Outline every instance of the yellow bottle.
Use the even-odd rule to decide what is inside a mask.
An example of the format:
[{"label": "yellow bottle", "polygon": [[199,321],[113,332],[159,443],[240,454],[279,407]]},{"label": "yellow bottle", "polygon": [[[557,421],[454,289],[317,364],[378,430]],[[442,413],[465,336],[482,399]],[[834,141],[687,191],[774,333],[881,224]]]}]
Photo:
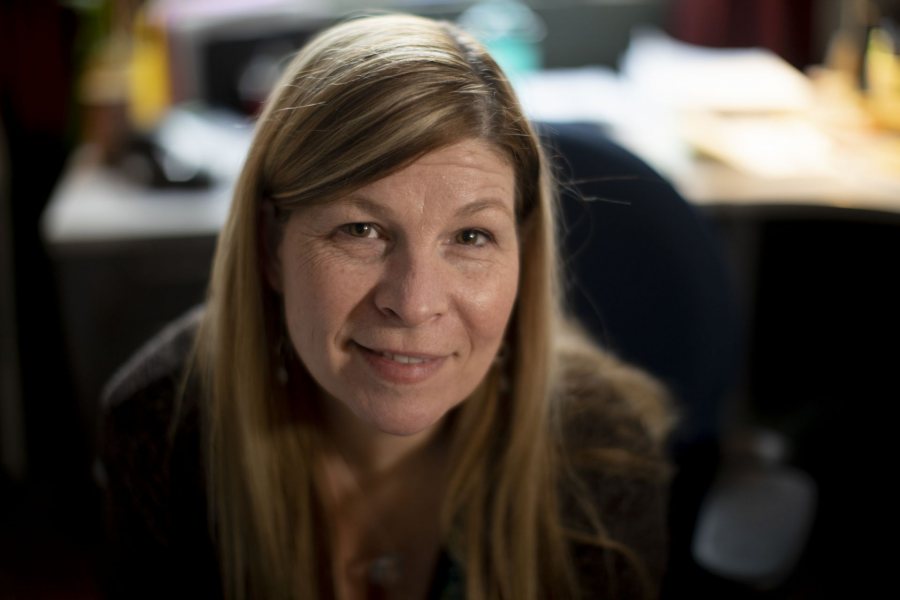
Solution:
[{"label": "yellow bottle", "polygon": [[870,34],[867,47],[865,72],[867,84],[867,106],[874,119],[881,125],[900,132],[900,56],[890,35],[883,28],[873,28]]},{"label": "yellow bottle", "polygon": [[133,31],[133,44],[129,72],[129,117],[137,130],[148,130],[156,124],[170,106],[171,96],[166,33],[161,23],[152,22],[147,16],[144,10],[139,10],[136,16]]}]

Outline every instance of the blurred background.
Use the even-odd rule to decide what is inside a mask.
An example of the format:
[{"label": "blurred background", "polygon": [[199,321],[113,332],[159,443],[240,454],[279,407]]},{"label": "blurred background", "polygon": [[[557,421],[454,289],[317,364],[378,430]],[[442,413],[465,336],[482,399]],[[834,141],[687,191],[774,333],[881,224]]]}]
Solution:
[{"label": "blurred background", "polygon": [[486,42],[508,71],[531,118],[547,123],[580,123],[632,152],[668,181],[710,228],[726,262],[740,317],[740,365],[714,416],[707,450],[716,470],[736,456],[792,470],[785,502],[793,509],[781,529],[797,533],[774,550],[755,548],[746,530],[735,556],[785,554],[777,569],[761,563],[742,575],[707,527],[743,511],[719,494],[692,523],[691,577],[670,596],[692,588],[692,596],[802,598],[859,592],[890,571],[875,542],[891,520],[886,459],[893,405],[900,399],[895,373],[900,365],[900,296],[895,283],[900,242],[900,1],[882,0],[557,0],[458,2],[443,1],[279,0],[0,0],[0,598],[101,598],[102,501],[92,469],[102,385],[139,345],[167,322],[202,300],[216,233],[227,211],[229,193],[252,133],[252,121],[285,60],[320,28],[361,10],[399,10],[457,21]]}]

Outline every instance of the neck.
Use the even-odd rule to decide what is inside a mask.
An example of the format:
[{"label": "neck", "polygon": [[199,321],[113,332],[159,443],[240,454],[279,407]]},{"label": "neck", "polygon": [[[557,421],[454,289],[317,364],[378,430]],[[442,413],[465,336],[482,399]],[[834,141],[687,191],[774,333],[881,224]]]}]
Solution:
[{"label": "neck", "polygon": [[337,597],[397,598],[424,597],[434,570],[441,542],[441,512],[446,483],[448,427],[439,423],[431,429],[408,436],[389,435],[376,429],[334,399],[323,397],[317,408],[324,430],[324,442],[319,467],[321,500],[330,525],[331,558]]}]

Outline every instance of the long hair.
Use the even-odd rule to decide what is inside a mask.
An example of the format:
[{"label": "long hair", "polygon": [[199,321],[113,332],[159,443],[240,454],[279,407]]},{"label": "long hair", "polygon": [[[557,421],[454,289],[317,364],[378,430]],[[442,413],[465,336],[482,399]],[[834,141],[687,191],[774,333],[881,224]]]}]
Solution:
[{"label": "long hair", "polygon": [[560,316],[554,234],[553,187],[539,143],[499,67],[479,45],[452,25],[410,16],[383,16],[347,21],[319,34],[293,59],[265,105],[217,247],[205,316],[197,341],[197,362],[206,394],[207,461],[212,524],[219,552],[227,597],[325,598],[333,593],[327,555],[328,541],[315,491],[316,416],[296,405],[304,385],[287,390],[277,375],[284,356],[281,299],[266,285],[263,226],[266,202],[281,216],[308,202],[325,202],[397,171],[428,152],[471,137],[489,142],[507,158],[516,175],[515,205],[520,245],[519,293],[506,337],[510,352],[503,366],[493,368],[475,393],[480,400],[463,402],[455,413],[448,493],[441,508],[445,547],[465,570],[467,598],[574,597],[578,586],[557,496],[560,472],[553,402],[557,363]]}]

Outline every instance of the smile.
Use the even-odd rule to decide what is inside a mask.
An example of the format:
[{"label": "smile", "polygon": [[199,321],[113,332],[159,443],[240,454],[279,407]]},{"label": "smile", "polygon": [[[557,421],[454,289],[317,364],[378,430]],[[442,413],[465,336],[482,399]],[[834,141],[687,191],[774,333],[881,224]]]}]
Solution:
[{"label": "smile", "polygon": [[387,352],[378,352],[379,355],[387,359],[403,364],[420,364],[432,359],[398,354],[394,354]]},{"label": "smile", "polygon": [[410,384],[421,383],[429,379],[439,371],[446,360],[446,356],[423,354],[409,354],[369,348],[354,342],[354,347],[358,349],[360,353],[374,373],[381,379],[396,384]]}]

